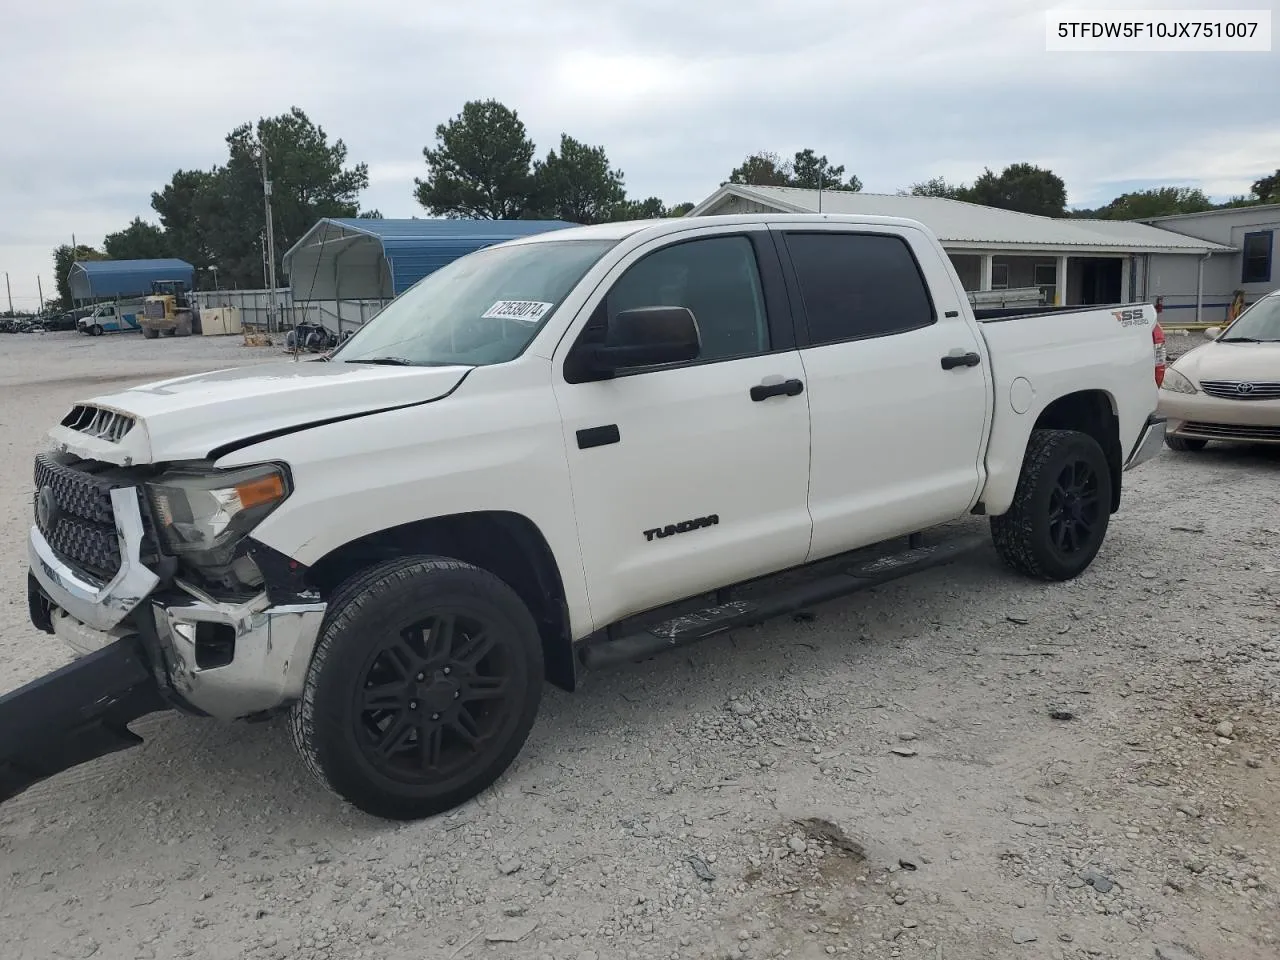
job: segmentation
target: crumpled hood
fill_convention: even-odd
[[[77,455],[122,464],[140,464],[205,458],[216,449],[254,436],[292,430],[326,421],[435,400],[454,390],[470,367],[402,367],[338,362],[287,361],[211,372],[161,381],[94,398],[76,406],[49,437]]]
[[[1178,359],[1173,365],[1176,369],[1197,383],[1204,380],[1280,381],[1280,343],[1226,343],[1210,342],[1193,349]]]

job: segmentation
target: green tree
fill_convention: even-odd
[[[1252,193],[1258,203],[1280,203],[1280,168],[1272,174],[1261,178],[1252,184]]]
[[[611,220],[620,221],[682,217],[694,208],[695,204],[691,202],[684,202],[668,208],[661,199],[656,197],[649,197],[643,200],[626,200],[617,207]]]
[[[468,101],[458,116],[436,127],[436,146],[422,148],[429,173],[425,179],[415,178],[415,198],[430,213],[451,218],[518,219],[524,215],[535,203],[535,181],[531,166],[536,148],[517,112],[495,100]]]
[[[151,193],[151,207],[158,214],[170,255],[185,260],[199,269],[212,261],[211,245],[207,233],[207,225],[200,214],[211,205],[218,171],[178,170],[161,191]]]
[[[1096,218],[1116,220],[1135,220],[1175,214],[1203,212],[1214,208],[1214,204],[1199,188],[1177,187],[1160,187],[1124,193],[1095,211],[1080,211],[1079,214],[1089,213]]]
[[[845,166],[832,166],[826,156],[818,156],[811,147],[796,152],[791,160],[784,160],[776,153],[763,151],[747,156],[739,167],[735,167],[726,183],[763,186],[795,187],[813,189],[861,191],[862,183],[855,174],[845,178]]]
[[[810,189],[841,190],[856,192],[862,190],[862,183],[856,175],[844,177],[845,165],[832,166],[825,155],[818,157],[813,149],[806,148],[795,154],[791,164],[792,174],[791,186]]]
[[[383,219],[383,216],[377,208],[363,211],[358,214],[358,218],[363,219]]]
[[[940,177],[936,177],[925,181],[914,183],[908,191],[899,191],[899,195],[942,198],[960,200],[969,200],[970,188],[963,184],[953,184]]]
[[[1017,163],[1007,167],[998,175],[986,168],[969,190],[970,196],[965,198],[983,205],[1043,216],[1061,217],[1066,215],[1066,187],[1062,179],[1050,171],[1027,163]]]
[[[69,273],[73,264],[77,262],[108,259],[106,255],[95,248],[78,243],[73,252],[71,245],[67,244],[56,247],[54,251],[54,271],[56,291],[62,308],[69,309],[73,303],[69,282]]]
[[[135,217],[125,229],[106,235],[103,246],[107,258],[118,260],[147,259],[162,259],[170,256],[167,238],[160,227]]]
[[[265,151],[272,188],[271,198],[276,256],[280,256],[322,217],[355,217],[358,212],[358,193],[368,186],[367,164],[361,163],[347,167],[347,149],[341,138],[330,143],[327,134],[296,106],[286,114],[240,125],[226,137],[229,154],[227,164],[215,171],[206,187],[197,194],[194,206],[219,272],[219,280],[223,285],[258,286],[262,282],[264,215],[261,155]]]
[[[562,133],[559,154],[554,150],[549,151],[545,160],[534,163],[534,177],[538,212],[541,216],[581,224],[595,224],[610,221],[626,200],[622,170],[611,169],[603,146],[590,146]]]
[[[791,163],[782,160],[778,154],[770,152],[759,152],[746,157],[741,165],[733,169],[726,183],[763,186],[791,186],[793,182]]]

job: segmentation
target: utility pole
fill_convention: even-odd
[[[260,156],[262,169],[265,213],[266,247],[268,263],[269,303],[269,327],[277,319],[276,272],[272,209],[271,205],[272,183],[268,176],[266,148],[264,144],[260,144]]]
[[[42,288],[42,283],[39,274],[37,277],[37,282],[40,306],[40,312],[44,313],[44,302]]]
[[[9,312],[10,316],[14,315],[12,298],[9,281],[9,275],[7,270],[5,274],[6,284],[6,288],[8,299]]]

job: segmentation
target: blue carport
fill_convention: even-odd
[[[558,220],[372,219],[349,218],[327,218],[321,220],[283,255],[283,268],[288,276],[294,301],[391,300],[426,275],[460,257],[487,246],[538,233],[575,226]]]
[[[67,275],[73,301],[88,301],[151,295],[153,281],[184,281],[190,291],[194,286],[195,270],[191,264],[179,259],[169,259],[75,261]]]

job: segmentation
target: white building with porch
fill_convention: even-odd
[[[822,213],[904,217],[922,222],[937,235],[968,292],[1039,287],[1042,303],[1070,306],[1153,300],[1160,292],[1153,287],[1152,257],[1185,259],[1193,277],[1207,255],[1234,252],[1231,246],[1136,222],[1044,217],[941,198],[726,184],[688,213],[688,217],[751,213]]]

